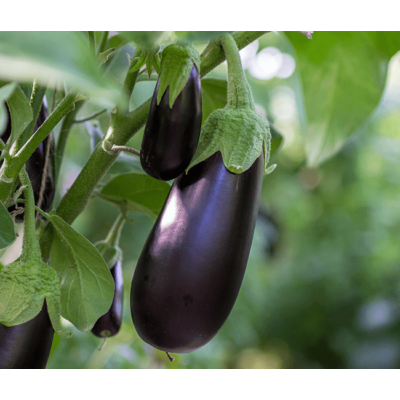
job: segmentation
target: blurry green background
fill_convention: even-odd
[[[338,154],[317,168],[307,167],[304,137],[300,133],[303,105],[299,94],[301,87],[296,57],[284,36],[273,34],[265,36],[241,52],[243,62],[258,107],[285,135],[285,144],[276,161],[278,168],[264,179],[260,211],[246,273],[238,299],[225,325],[211,342],[195,352],[176,356],[172,364],[163,352],[156,350],[142,341],[136,333],[130,316],[129,303],[130,284],[136,263],[154,221],[143,215],[133,214],[134,223],[125,225],[120,245],[124,254],[123,270],[125,283],[124,320],[120,333],[109,339],[102,351],[97,351],[103,341],[90,334],[83,334],[72,327],[74,334],[70,340],[56,335],[47,368],[396,368],[400,367],[400,127],[400,52],[391,59],[386,89],[379,105],[367,122],[359,128]],[[93,242],[104,239],[119,211],[114,206],[94,198],[72,226]],[[85,124],[75,125],[69,139],[58,198],[74,180],[90,154],[90,143]],[[132,55],[132,48],[126,46],[115,58],[109,70],[120,82],[127,67],[126,51]],[[132,107],[138,105],[152,94],[156,82],[139,82],[132,97]],[[226,64],[218,67],[209,77],[226,77]],[[81,108],[80,117],[99,109],[88,104]],[[143,129],[130,142],[133,147],[140,148]],[[108,125],[108,115],[98,118],[104,133]],[[351,106],[344,118],[353,119]]]

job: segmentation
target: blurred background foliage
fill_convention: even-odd
[[[399,368],[400,363],[400,215],[398,206],[400,189],[400,54],[399,35],[378,36],[373,33],[343,33],[315,32],[312,41],[294,32],[268,34],[241,51],[242,61],[258,107],[284,134],[286,143],[275,161],[279,165],[272,174],[264,177],[261,204],[248,266],[238,299],[225,325],[211,342],[195,352],[179,355],[171,364],[165,354],[144,343],[135,332],[129,310],[130,284],[136,263],[153,222],[148,216],[132,212],[133,223],[124,226],[120,245],[124,254],[123,268],[125,285],[124,320],[120,333],[114,338],[110,338],[102,350],[98,351],[102,341],[91,334],[83,334],[72,327],[74,334],[70,340],[56,335],[47,368]],[[55,205],[71,184],[90,155],[91,149],[87,126],[77,123],[70,134]],[[72,226],[93,242],[103,240],[119,212],[116,208],[95,197]],[[110,81],[121,82],[128,66],[126,53],[133,55],[133,47],[111,38],[122,47],[107,65]],[[131,108],[137,106],[153,94],[155,82],[138,82],[132,97]],[[86,102],[77,116],[85,116],[99,109],[98,105]],[[226,62],[213,71],[208,77],[226,79]],[[109,113],[98,117],[97,129],[107,132]],[[140,148],[143,129],[130,142],[131,147]],[[315,142],[316,132],[325,137],[325,143]],[[217,89],[215,93],[216,102],[224,101]],[[198,42],[198,51],[204,49],[206,43]]]

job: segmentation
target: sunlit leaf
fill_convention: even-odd
[[[21,82],[30,82],[35,78],[40,84],[53,86],[57,83],[61,88],[64,81],[82,91],[92,99],[96,99],[103,104],[110,106],[117,100],[117,92],[115,87],[102,76],[94,56],[91,52],[88,44],[79,32],[0,32],[0,79],[11,80],[17,80]]]
[[[384,88],[389,60],[400,48],[400,32],[314,32],[312,40],[308,40],[296,32],[288,32],[288,36],[297,52],[297,64],[301,75],[308,125],[305,135],[308,160],[309,166],[317,166],[337,153],[350,135],[366,121],[379,103]]]

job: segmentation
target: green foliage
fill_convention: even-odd
[[[210,40],[214,40],[220,38],[225,34],[228,33],[232,33],[232,31],[174,31],[175,35],[176,35],[179,42],[184,42],[189,43],[197,41],[200,42],[206,42]]]
[[[52,268],[41,262],[32,261],[24,262],[18,260],[3,268],[0,273],[0,323],[7,326],[12,326],[24,323],[35,317],[42,309],[44,300],[46,300],[49,315],[54,329],[58,332],[60,321],[60,279]]]
[[[0,201],[0,228],[1,226],[0,233],[0,249],[6,248],[14,242],[16,238],[13,220],[5,206]]]
[[[184,46],[177,44],[171,44],[164,49],[162,53],[160,72],[158,93],[157,94],[157,105],[161,102],[162,97],[169,86],[169,106],[172,107],[176,99],[186,84],[194,65],[195,65],[199,74],[200,74],[200,57],[198,51],[193,46],[189,45]]]
[[[129,41],[133,41],[138,46],[147,51],[151,51],[158,46],[161,40],[164,33],[163,31],[124,31],[119,33]]]
[[[55,82],[60,83],[64,80],[69,84],[83,91],[87,95],[103,104],[114,105],[117,99],[117,94],[115,84],[104,77],[99,69],[95,58],[89,48],[88,44],[79,32],[0,32],[0,79],[11,80],[17,80],[21,82],[27,82],[36,79],[40,84],[54,86]]]
[[[212,112],[217,109],[224,108],[227,102],[227,82],[226,80],[211,78],[206,78],[201,80],[202,100],[202,125],[204,123]]]
[[[72,228],[59,217],[55,215],[46,215],[55,228],[55,235],[50,257],[51,265],[61,278],[61,315],[73,323],[77,329],[83,332],[88,332],[94,325],[98,318],[107,312],[111,305],[114,292],[114,282],[108,267],[94,245]]]
[[[141,212],[147,215],[152,219],[156,219],[170,190],[170,186],[165,182],[154,179],[146,175],[131,173],[119,175],[112,179],[100,192],[101,197],[120,206],[124,210],[132,212]]]
[[[389,59],[400,49],[400,32],[315,32],[312,40],[306,40],[296,32],[287,34],[295,49],[297,55],[299,71],[301,77],[308,125],[304,132],[309,166],[316,166],[327,160],[340,150],[346,141],[369,117],[379,103],[385,83]]]
[[[7,85],[2,85],[1,81],[0,84],[0,132],[4,132],[3,131],[6,126],[7,120],[7,111],[4,106],[3,103],[9,99],[11,97],[17,86],[18,85],[14,82],[13,82]]]

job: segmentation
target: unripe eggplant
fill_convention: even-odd
[[[47,213],[50,209],[55,193],[54,170],[55,163],[54,156],[55,148],[53,135],[51,132],[29,158],[26,164],[26,169],[30,179],[33,188],[35,199],[35,203],[37,206],[39,199],[42,180],[47,152],[48,141],[50,140],[49,153],[49,161],[42,202],[40,208]],[[47,109],[47,104],[44,99],[34,130],[35,132],[44,122],[48,118]],[[11,120],[9,116],[9,118],[7,127],[1,138],[5,143],[11,134]],[[15,216],[18,222],[22,222],[24,218],[23,215],[19,214]],[[8,209],[11,212],[15,210],[14,205]],[[19,207],[23,207],[23,204],[19,204]]]
[[[123,277],[122,273],[121,262],[117,261],[116,265],[110,270],[114,280],[115,284],[115,289],[113,301],[111,306],[108,312],[101,317],[99,319],[96,323],[92,329],[93,334],[99,337],[103,338],[115,336],[119,332],[121,325],[122,321],[123,299]]]
[[[46,302],[39,314],[31,320],[23,324],[9,327],[0,324],[0,369],[44,369],[47,363],[52,345],[54,333],[47,311]]]
[[[196,165],[176,180],[142,251],[132,280],[131,299],[131,310],[133,322],[140,337],[146,342],[163,351],[179,353],[186,353],[200,348],[213,338],[229,316],[237,297],[245,271],[254,232],[258,209],[263,175],[263,154],[259,157],[249,169],[239,175],[228,171],[224,165],[221,154],[217,152],[206,160]]]
[[[174,179],[184,172],[194,155],[199,141],[202,117],[202,105],[200,76],[194,64],[189,78],[181,93],[177,97],[172,107],[169,106],[169,86],[162,97],[161,102],[157,106],[157,97],[159,85],[158,81],[154,92],[142,142],[140,156],[141,164],[145,172],[154,178],[164,181]]]

